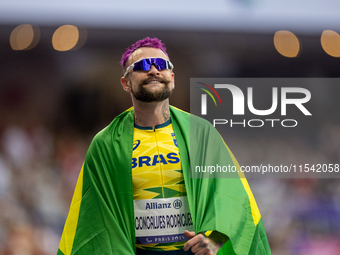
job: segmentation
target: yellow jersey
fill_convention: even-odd
[[[187,240],[184,234],[184,230],[193,231],[193,225],[188,205],[184,180],[178,147],[174,131],[170,120],[154,128],[150,127],[141,127],[135,124],[132,163],[133,192],[134,196],[135,223],[136,239],[136,247],[148,250],[163,251],[177,250],[182,249],[184,244]]]

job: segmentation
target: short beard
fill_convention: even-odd
[[[151,92],[147,89],[146,89],[144,85],[151,79],[149,78],[142,81],[141,82],[138,87],[138,91],[134,91],[131,86],[131,91],[134,97],[138,100],[142,102],[150,103],[153,102],[159,102],[163,101],[167,99],[171,96],[172,92],[172,90],[170,86],[170,81],[162,78],[157,78],[160,82],[164,84],[164,86],[162,90],[154,92]],[[155,77],[151,78],[154,79],[154,78]]]

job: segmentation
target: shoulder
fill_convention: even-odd
[[[91,143],[92,146],[96,144],[102,144],[109,143],[111,144],[113,140],[117,137],[121,136],[128,123],[133,124],[133,108],[131,107],[114,118],[111,123],[96,134],[93,139]]]
[[[191,133],[195,133],[197,132],[201,133],[212,132],[217,132],[217,131],[210,122],[198,116],[189,113],[175,107],[171,106],[170,105],[170,109],[172,114],[175,119],[179,124],[181,126],[184,128],[189,128]]]
[[[208,121],[202,118],[187,112],[173,106],[170,106],[171,113],[181,121],[186,121],[191,124],[197,125],[201,125],[209,127],[213,127],[211,123]]]
[[[90,145],[86,154],[85,160],[89,166],[90,165],[95,166],[96,164],[103,165],[113,164],[116,159],[126,158],[130,150],[132,151],[133,137],[133,113],[131,109],[129,109],[116,117],[110,124],[95,135]]]

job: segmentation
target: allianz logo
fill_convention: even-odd
[[[178,199],[177,199],[172,203],[168,203],[151,202],[147,202],[145,208],[146,210],[151,209],[168,209],[172,208],[172,204],[174,209],[180,209],[182,206],[182,201]]]
[[[149,203],[146,203],[146,208],[144,209],[167,209],[171,208],[171,203],[164,203],[153,202]]]

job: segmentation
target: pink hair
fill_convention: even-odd
[[[167,52],[166,51],[166,46],[157,38],[153,38],[147,37],[137,41],[137,42],[131,45],[127,48],[126,49],[122,56],[120,64],[121,64],[124,73],[125,69],[125,65],[128,59],[133,52],[137,49],[141,47],[151,47],[156,48],[161,50],[168,56]]]

